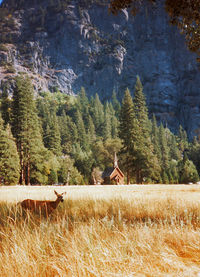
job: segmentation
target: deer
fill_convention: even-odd
[[[42,213],[42,212],[46,214],[46,216],[50,215],[57,207],[59,203],[64,201],[63,196],[66,192],[60,194],[58,193],[54,190],[55,195],[56,193],[57,198],[55,201],[45,200],[38,200],[26,199],[19,203],[20,204],[21,204],[22,209],[24,209],[32,211],[38,213]]]

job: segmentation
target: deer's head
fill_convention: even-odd
[[[60,201],[58,202],[63,202],[64,201],[63,196],[63,195],[67,193],[65,192],[60,194],[58,193],[54,190],[55,195],[56,193],[57,199]]]

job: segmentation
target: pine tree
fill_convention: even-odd
[[[177,160],[172,159],[169,164],[169,171],[168,169],[169,175],[169,182],[172,184],[178,184],[179,182],[179,177],[178,162]]]
[[[124,167],[126,171],[127,175],[127,184],[131,183],[130,182],[131,171],[132,163],[133,155],[132,157],[133,147],[133,130],[134,126],[133,123],[135,119],[134,118],[133,105],[133,101],[129,90],[127,88],[126,90],[122,102],[119,120],[120,124],[119,125],[119,136],[122,141],[122,148],[121,153],[123,157],[124,163]]]
[[[148,109],[147,109],[145,97],[143,93],[143,87],[141,82],[139,76],[137,76],[135,87],[133,103],[133,109],[135,118],[133,132],[135,133],[133,142],[134,146],[133,159],[133,163],[132,168],[135,173],[136,177],[136,182],[141,183],[145,180],[151,180],[157,182],[160,180],[160,168],[157,157],[153,152],[154,151],[150,133],[151,128],[150,125],[150,121],[148,117]]]
[[[5,126],[9,123],[11,122],[11,99],[9,98],[7,86],[4,86],[1,99],[1,110],[2,118],[4,122]]]
[[[116,113],[113,107],[112,103],[109,103],[110,110],[111,120],[111,136],[112,138],[116,138],[118,137],[118,133],[119,121],[118,119],[119,115],[119,111],[118,113],[118,117],[117,115],[116,117]]]
[[[77,143],[78,137],[78,133],[77,128],[71,117],[67,116],[64,111],[60,118],[59,119],[60,132],[61,136],[61,140],[62,152],[65,154],[70,154],[71,151],[74,143]]]
[[[179,177],[180,175],[179,183],[186,184],[191,183],[189,182],[194,182],[194,183],[198,181],[199,180],[199,176],[196,168],[194,164],[191,160],[189,160],[187,155],[184,151],[183,158],[179,163]]]
[[[9,125],[5,130],[2,118],[0,113],[0,184],[9,185],[18,183],[19,179],[20,166],[19,161],[19,157],[16,146],[15,141],[12,135]]]
[[[176,137],[174,134],[171,134],[171,136],[169,142],[170,143],[169,148],[169,152],[170,160],[172,159],[177,160],[177,161],[181,159],[181,155],[180,151],[178,147],[178,145]]]
[[[82,111],[80,112],[84,112],[86,108],[87,106],[88,108],[89,102],[87,95],[86,97],[86,92],[84,87],[81,87],[80,93],[79,93],[77,101],[78,105],[78,108]]]
[[[111,124],[111,115],[110,108],[108,102],[106,102],[105,106],[104,117],[103,132],[103,136],[104,140],[106,140],[110,138],[111,138],[111,133],[112,129]]]
[[[13,134],[16,139],[17,149],[19,154],[21,171],[20,174],[20,184],[30,184],[31,174],[39,169],[43,154],[42,152],[45,150],[40,132],[39,120],[37,115],[36,110],[35,102],[33,96],[33,88],[31,82],[29,78],[25,76],[18,76],[16,79],[16,84],[13,93],[12,123],[12,130]]]
[[[58,121],[58,117],[56,116],[56,112],[55,108],[54,108],[50,110],[50,112],[48,120],[48,125],[47,125],[49,129],[48,134],[48,145],[45,144],[46,147],[53,152],[56,156],[60,156],[61,154],[61,140],[59,126]]]
[[[89,110],[89,101],[85,91],[84,87],[81,87],[81,89],[77,99],[77,105],[76,103],[77,108],[80,112],[82,116],[82,120],[83,119],[86,130],[87,130],[87,128],[89,121],[89,115],[90,117]]]
[[[159,138],[160,142],[161,156],[161,161],[162,175],[163,183],[168,183],[169,181],[167,175],[167,174],[169,167],[169,148],[168,148],[166,136],[165,129],[162,124],[161,124],[159,128]]]
[[[95,129],[97,136],[102,136],[103,134],[103,129],[104,117],[104,113],[103,106],[99,98],[98,93],[97,95],[96,93],[94,101],[91,97],[92,102],[93,100],[93,106],[91,101],[92,111],[92,117],[95,127]]]
[[[89,143],[92,144],[95,140],[96,138],[95,127],[91,116],[89,114],[88,126],[87,135]]]
[[[88,144],[86,132],[84,123],[80,112],[78,111],[80,110],[77,110],[75,116],[75,121],[78,133],[78,140],[82,149],[85,151],[89,150],[88,149]]]
[[[189,143],[188,145],[188,140],[186,131],[184,130],[182,126],[179,127],[178,137],[179,145],[179,149],[183,155],[184,150],[188,149]]]
[[[151,138],[154,150],[154,153],[157,157],[160,162],[161,160],[161,152],[159,140],[159,127],[158,129],[156,118],[154,114],[153,116],[152,125]]]
[[[57,112],[58,109],[59,111],[59,106],[58,102],[54,96],[46,94],[43,98],[41,96],[38,100],[37,103],[37,107],[39,111],[38,114],[42,121],[43,137],[44,144],[46,148],[52,151],[56,156],[60,156],[61,154],[61,137],[58,119]],[[60,98],[60,93],[58,93],[57,97]]]
[[[114,91],[113,90],[112,97],[112,105],[115,111],[116,116],[119,117],[120,111],[120,103],[117,98],[116,92]]]
[[[190,159],[191,160],[192,160],[196,167],[198,171],[199,176],[200,174],[200,145],[199,138],[198,140],[196,136],[195,136],[192,143],[191,142],[188,155]]]

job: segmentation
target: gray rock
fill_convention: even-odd
[[[198,134],[200,129],[200,76],[195,55],[188,51],[183,37],[176,28],[169,25],[169,19],[163,8],[163,1],[156,6],[150,6],[139,13],[135,18],[125,10],[117,16],[108,13],[108,8],[102,5],[93,4],[87,7],[80,6],[76,1],[71,1],[70,5],[64,10],[59,13],[47,13],[45,20],[45,28],[30,29],[29,20],[31,12],[36,14],[38,7],[31,4],[27,12],[19,11],[15,13],[18,29],[17,33],[18,37],[12,51],[12,60],[15,67],[18,71],[24,71],[34,76],[34,85],[37,90],[52,90],[56,88],[67,94],[77,94],[83,85],[90,96],[98,92],[102,100],[110,99],[113,91],[117,92],[119,99],[123,97],[124,90],[128,87],[133,93],[137,74],[141,77],[149,109],[150,115],[155,114],[158,120],[166,124],[174,131],[181,125],[188,131],[190,136]],[[0,51],[0,59],[8,62],[8,55]],[[4,75],[0,76],[2,81],[8,77]]]

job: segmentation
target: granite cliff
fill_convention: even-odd
[[[89,95],[99,94],[102,100],[110,99],[114,89],[120,99],[126,87],[133,91],[137,74],[139,75],[143,84],[150,114],[155,113],[157,119],[168,125],[174,132],[181,125],[186,129],[189,135],[199,134],[200,130],[200,75],[195,55],[187,50],[184,39],[176,28],[169,25],[169,19],[163,8],[162,1],[159,5],[146,7],[139,12],[135,17],[129,15],[126,9],[117,16],[108,13],[107,1],[89,0],[74,1],[70,0],[15,0],[4,0],[0,10],[0,84],[2,89],[6,84],[12,92],[13,78],[17,72],[27,72],[32,78],[36,91],[48,90],[52,91],[59,90],[67,94],[76,94],[80,91],[80,87],[84,86]]]

